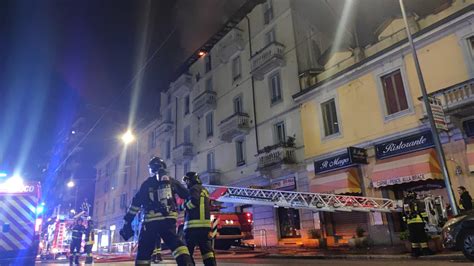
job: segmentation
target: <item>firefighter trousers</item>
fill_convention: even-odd
[[[75,264],[79,264],[79,258],[81,246],[81,239],[79,239],[73,238],[70,245],[70,255],[69,260],[71,265],[73,262],[73,260]]]
[[[210,228],[191,228],[184,231],[185,236],[185,240],[190,253],[193,258],[194,248],[198,246],[200,250],[202,256],[203,262],[205,266],[215,266],[216,264],[215,253],[212,247],[211,240],[209,235],[210,231]],[[194,263],[194,258],[193,261]]]
[[[425,231],[425,226],[423,222],[419,223],[411,223],[407,225],[409,233],[409,241],[411,242],[412,252],[415,256],[421,255],[423,249],[425,253],[428,248],[428,237]]]
[[[93,262],[92,250],[93,244],[86,244],[84,248],[84,252],[86,253],[86,257],[85,264],[92,264]]]
[[[144,223],[141,229],[138,243],[138,247],[135,265],[151,265],[151,257],[157,241],[157,237],[161,237],[166,245],[172,250],[172,254],[179,266],[187,266],[194,265],[187,247],[184,244],[178,237],[176,233],[176,219],[166,219],[162,220],[154,221]]]

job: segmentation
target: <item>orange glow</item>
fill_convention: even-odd
[[[206,52],[204,51],[199,51],[198,54],[199,57],[202,57],[206,55]]]

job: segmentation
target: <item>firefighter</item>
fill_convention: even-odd
[[[156,242],[155,247],[152,254],[152,262],[154,263],[158,263],[162,261],[161,250],[161,237],[159,236],[158,235],[156,239],[157,243]]]
[[[205,266],[212,266],[216,265],[215,253],[212,247],[210,233],[211,226],[210,215],[210,204],[209,193],[203,186],[198,174],[194,172],[188,172],[183,178],[183,180],[186,184],[189,190],[190,197],[184,201],[182,208],[185,209],[185,219],[184,230],[185,240],[192,257],[195,246],[199,246],[203,261]]]
[[[94,228],[93,221],[89,218],[87,222],[87,227],[85,231],[85,243],[84,252],[86,253],[86,257],[85,264],[93,264],[92,248],[95,242],[94,232]]]
[[[79,263],[79,255],[81,247],[82,237],[83,233],[85,232],[85,228],[83,224],[83,220],[80,216],[76,221],[76,224],[72,226],[71,230],[72,232],[72,237],[70,245],[70,255],[69,260],[71,265],[73,264],[73,260],[76,265],[80,264]]]
[[[152,253],[158,238],[162,238],[165,243],[172,251],[172,253],[178,265],[183,266],[193,265],[188,249],[178,237],[176,233],[177,205],[173,194],[177,194],[182,198],[187,198],[189,194],[184,186],[174,179],[167,176],[166,165],[159,157],[153,157],[149,163],[149,169],[151,176],[143,182],[139,190],[134,197],[125,217],[123,227],[120,231],[121,236],[127,241],[133,234],[131,223],[137,213],[143,208],[144,214],[144,221],[141,228],[138,243],[138,248],[135,265],[150,265]]]
[[[407,224],[408,229],[409,233],[409,240],[411,243],[411,255],[414,257],[418,257],[421,255],[433,255],[434,253],[429,249],[428,244],[428,238],[427,234],[425,230],[425,221],[428,217],[427,213],[422,209],[417,199],[417,196],[415,192],[409,192],[403,201],[403,208],[404,214],[403,219]]]

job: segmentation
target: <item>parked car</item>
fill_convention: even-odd
[[[443,247],[454,250],[461,250],[467,259],[474,261],[474,212],[469,212],[453,218],[447,221],[442,230]]]

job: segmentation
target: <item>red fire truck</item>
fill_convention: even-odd
[[[41,223],[41,219],[37,219],[37,209],[40,197],[40,184],[36,182],[24,182],[19,178],[13,177],[1,183],[0,184],[0,265],[34,265],[38,249],[39,241],[39,235]]]

